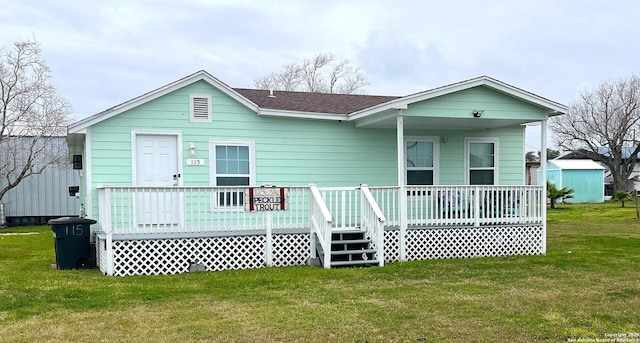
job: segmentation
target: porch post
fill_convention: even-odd
[[[398,157],[397,166],[398,184],[399,188],[398,201],[399,207],[398,211],[400,223],[399,232],[399,243],[400,261],[406,261],[406,242],[407,220],[407,203],[406,184],[404,168],[405,160],[404,136],[403,132],[404,128],[403,117],[403,110],[399,108],[397,118],[397,153]]]
[[[105,254],[106,266],[105,271],[106,275],[113,276],[114,272],[114,261],[113,236],[113,226],[111,220],[111,187],[105,187],[98,190],[98,203],[100,208],[98,225],[100,230],[105,233]]]
[[[106,257],[106,274],[109,276],[113,276],[114,272],[114,256],[112,231],[109,227],[109,231],[106,234],[106,244],[105,242],[106,247],[105,251]]]
[[[266,229],[265,253],[265,262],[266,266],[271,267],[273,266],[273,244],[272,240],[273,222],[273,215],[271,211],[266,211],[265,215]]]
[[[547,118],[546,115],[544,119],[541,124],[541,148],[540,157],[541,169],[542,195],[542,223],[543,233],[542,250],[542,254],[546,254],[547,228],[547,209],[546,205],[547,191]]]

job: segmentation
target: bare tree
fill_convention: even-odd
[[[337,62],[332,54],[328,53],[320,53],[311,58],[307,58],[298,63],[291,63],[285,64],[280,72],[275,72],[254,80],[254,86],[259,89],[272,89],[290,91],[297,91],[350,94],[362,93],[364,89],[369,83],[367,79],[359,69],[352,66],[349,60],[344,60]]]
[[[282,72],[276,74],[272,73],[272,79],[274,79],[277,85],[281,85],[282,90],[289,91],[293,91],[297,89],[304,81],[304,76],[302,68],[298,65],[294,63],[291,63],[284,65]]]
[[[612,174],[614,191],[629,190],[630,185],[629,178],[637,161],[640,150],[638,139],[640,132],[640,78],[637,74],[620,80],[612,80],[603,82],[590,91],[583,92],[579,100],[572,103],[567,114],[556,118],[550,126],[557,136],[559,146],[568,150],[578,150],[591,159],[601,162],[608,167]]]
[[[66,145],[60,143],[60,136],[64,135],[69,119],[70,106],[51,83],[50,69],[42,58],[39,44],[34,41],[15,42],[11,50],[0,50],[0,200],[9,191],[30,175],[42,172],[47,166],[66,163]]]

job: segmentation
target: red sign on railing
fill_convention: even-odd
[[[244,191],[244,202],[246,211],[272,211],[287,210],[288,196],[288,189],[279,187],[260,187],[256,188],[249,188]]]

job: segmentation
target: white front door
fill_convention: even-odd
[[[135,160],[136,158],[135,186],[150,187],[150,189],[139,191],[136,200],[136,220],[139,225],[177,225],[179,221],[179,210],[180,206],[178,193],[163,187],[180,186],[180,178],[178,162],[177,135],[158,135],[136,134]]]

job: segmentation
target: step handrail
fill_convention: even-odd
[[[366,184],[362,184],[360,187],[363,197],[361,209],[362,213],[361,215],[362,227],[371,239],[377,252],[377,258],[379,266],[384,266],[384,225],[386,221],[384,214],[378,205],[370,190]]]
[[[310,199],[309,203],[310,207],[309,215],[310,219],[310,230],[311,235],[310,239],[312,258],[315,258],[316,253],[316,249],[314,236],[317,236],[319,242],[323,250],[323,267],[329,269],[331,261],[331,248],[332,228],[333,218],[316,184],[309,184],[310,194]]]
[[[378,221],[382,223],[386,222],[386,218],[384,214],[378,205],[370,190],[366,184],[362,184],[360,188],[366,199],[368,204],[370,205],[376,216]]]

